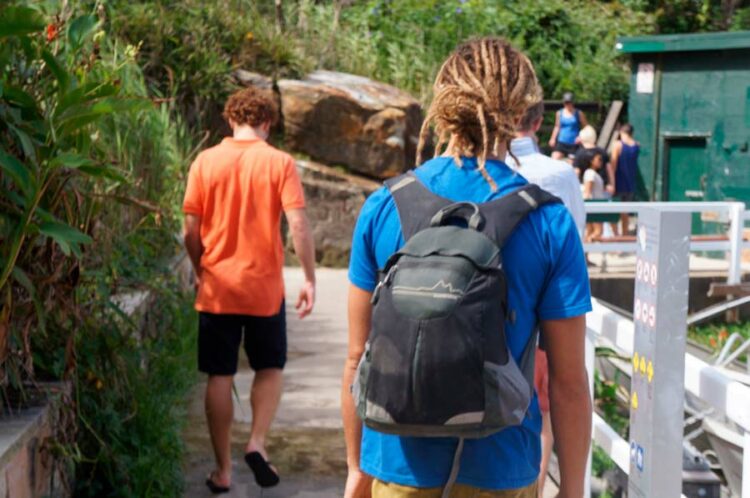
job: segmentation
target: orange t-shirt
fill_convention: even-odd
[[[190,168],[183,207],[184,213],[201,216],[200,235],[204,250],[201,260],[201,278],[195,306],[197,310],[219,314],[237,314],[261,316],[270,316],[279,313],[284,293],[282,273],[283,261],[283,246],[280,227],[282,211],[305,207],[303,191],[293,157],[272,147],[262,140],[237,140],[226,137],[221,143],[200,153]]]

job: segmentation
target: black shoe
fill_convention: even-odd
[[[258,485],[263,488],[276,486],[280,481],[278,474],[270,467],[270,462],[265,460],[259,452],[254,451],[246,454],[245,457],[245,461],[253,472]]]
[[[213,480],[213,473],[206,478],[205,484],[213,494],[219,494],[226,493],[230,491],[230,487],[217,485]]]

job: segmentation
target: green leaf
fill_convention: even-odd
[[[30,34],[40,31],[45,28],[45,22],[43,16],[36,10],[29,7],[14,6],[12,7],[3,7],[0,11],[0,38]]]
[[[36,150],[34,146],[33,141],[29,134],[15,126],[8,124],[9,128],[11,129],[18,139],[21,145],[25,157],[35,163],[37,158],[36,154]]]
[[[80,258],[80,244],[87,244],[92,242],[92,238],[71,226],[58,221],[42,223],[38,228],[39,232],[53,239],[58,244],[65,255],[70,256],[71,252]]]
[[[27,275],[20,267],[15,267],[10,271],[16,281],[21,285],[31,294],[35,294],[35,288],[32,282]]]
[[[98,20],[96,16],[92,15],[84,15],[73,20],[70,24],[68,30],[68,39],[73,50],[76,50],[82,46],[86,38],[93,33],[97,26]]]
[[[36,112],[37,110],[36,100],[27,92],[17,87],[10,86],[5,88],[4,93],[4,99],[9,102],[17,104],[21,107]]]
[[[97,81],[90,82],[69,91],[59,100],[57,107],[55,111],[57,115],[62,115],[70,106],[81,104],[86,101],[94,100],[115,95],[117,91],[116,87],[110,83],[104,83]]]
[[[70,76],[66,70],[62,67],[56,57],[52,53],[45,49],[42,53],[42,57],[50,71],[58,81],[58,91],[62,94],[66,93],[70,80]]]
[[[101,99],[92,105],[75,105],[66,110],[60,117],[57,125],[58,133],[60,137],[72,134],[87,125],[98,120],[102,116],[118,112],[130,112],[145,108],[150,104],[147,100],[139,98],[119,98],[109,97]]]
[[[30,192],[32,180],[28,170],[24,164],[15,157],[0,149],[0,168],[8,174],[14,181],[19,188],[26,193]]]
[[[105,166],[81,166],[77,170],[95,178],[107,178],[115,181],[119,183],[127,183],[127,180],[117,169]]]
[[[82,167],[93,166],[92,160],[79,154],[71,153],[62,153],[51,160],[50,165],[52,167],[64,167],[72,169],[77,169]]]

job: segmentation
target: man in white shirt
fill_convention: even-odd
[[[569,211],[582,238],[585,230],[586,214],[579,180],[574,170],[568,163],[550,158],[539,152],[535,135],[542,123],[544,108],[542,102],[527,109],[516,132],[516,138],[511,141],[506,163],[530,182],[536,184],[561,199]],[[538,347],[535,358],[535,377],[534,382],[542,415],[542,431],[541,435],[542,457],[538,485],[539,497],[542,497],[549,462],[554,441],[550,411],[550,403],[548,391],[548,366],[546,353]]]
[[[506,162],[530,182],[538,185],[545,190],[560,198],[571,214],[580,234],[584,233],[586,216],[584,202],[582,197],[580,183],[573,168],[565,162],[553,159],[540,153],[535,139],[535,135],[542,123],[544,108],[542,102],[529,108],[522,120],[516,133],[516,138],[511,141],[509,155]]]

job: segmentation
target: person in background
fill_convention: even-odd
[[[581,239],[584,234],[586,215],[579,179],[575,172],[567,163],[550,158],[538,152],[536,134],[543,122],[544,105],[542,101],[529,107],[521,120],[516,132],[516,137],[510,143],[510,152],[506,158],[506,163],[516,167],[516,171],[530,182],[536,184],[561,199],[573,218]],[[550,410],[548,383],[550,379],[546,351],[537,347],[535,357],[534,383],[542,416],[541,447],[542,451],[538,487],[539,498],[543,496],[548,467],[554,443]]]
[[[224,115],[233,131],[233,136],[199,154],[190,168],[183,206],[185,215],[184,242],[196,275],[197,296],[195,306],[199,313],[198,369],[208,375],[205,398],[205,409],[217,467],[204,481],[212,493],[230,492],[232,470],[230,436],[233,414],[232,390],[240,346],[243,342],[250,366],[255,372],[250,398],[252,421],[250,437],[245,448],[245,460],[260,487],[275,486],[280,478],[268,459],[265,441],[281,397],[282,373],[286,360],[286,314],[282,273],[284,254],[280,228],[282,210],[287,219],[296,254],[306,275],[296,305],[301,319],[312,311],[315,297],[314,244],[306,212],[302,186],[292,157],[265,142],[278,115],[276,103],[271,93],[251,87],[231,95],[225,106]]]
[[[577,150],[573,160],[573,166],[579,178],[582,178],[584,171],[590,164],[594,154],[601,154],[604,162],[604,166],[599,173],[604,182],[606,192],[610,195],[614,195],[614,176],[613,169],[606,151],[602,148],[596,145],[597,139],[597,131],[590,125],[586,125],[579,133],[580,148]]]
[[[536,184],[561,199],[573,218],[579,233],[583,236],[586,215],[579,181],[573,169],[565,162],[553,159],[540,153],[537,146],[536,133],[541,126],[543,120],[544,106],[543,101],[529,107],[521,120],[514,139],[510,143],[510,152],[506,158],[506,162],[531,183]]]
[[[555,123],[549,144],[553,149],[551,157],[554,159],[570,159],[575,153],[578,147],[578,136],[580,129],[588,124],[585,114],[581,111],[575,108],[573,94],[567,91],[563,96],[563,108],[559,110],[555,113]]]
[[[628,123],[621,125],[619,130],[620,134],[619,139],[613,146],[611,153],[611,163],[613,167],[615,190],[615,199],[622,202],[630,202],[634,200],[638,167],[638,160],[640,149],[640,144],[633,138],[634,128]],[[629,230],[629,217],[628,213],[622,213],[620,219],[620,235],[626,235]]]
[[[600,173],[604,166],[604,152],[595,152],[592,156],[588,165],[583,174],[583,198],[587,200],[603,200],[607,198],[603,179]],[[585,242],[591,242],[596,241],[602,234],[603,228],[601,222],[587,223],[586,229]]]
[[[578,497],[584,494],[583,483],[591,436],[591,403],[584,359],[585,315],[591,308],[589,284],[580,238],[569,212],[560,203],[542,205],[520,223],[501,250],[509,288],[508,305],[518,312],[506,328],[515,360],[519,362],[522,350],[536,327],[540,328],[550,365],[549,392],[561,478],[560,497]],[[527,184],[526,180],[505,164],[507,146],[527,108],[541,100],[541,90],[529,58],[501,38],[485,38],[468,41],[452,52],[439,70],[433,87],[435,96],[421,130],[417,156],[419,164],[431,123],[437,136],[436,156],[413,171],[416,179],[431,192],[456,202],[490,202]],[[348,474],[344,498],[439,498],[453,466],[457,438],[401,437],[361,426],[350,387],[370,334],[372,315],[372,295],[378,283],[378,271],[404,243],[403,227],[390,190],[384,187],[371,195],[362,207],[354,232],[349,271],[349,342],[342,382],[342,414],[347,452]],[[540,446],[541,416],[535,396],[522,423],[483,438],[466,440],[451,497],[536,498],[541,455]]]

